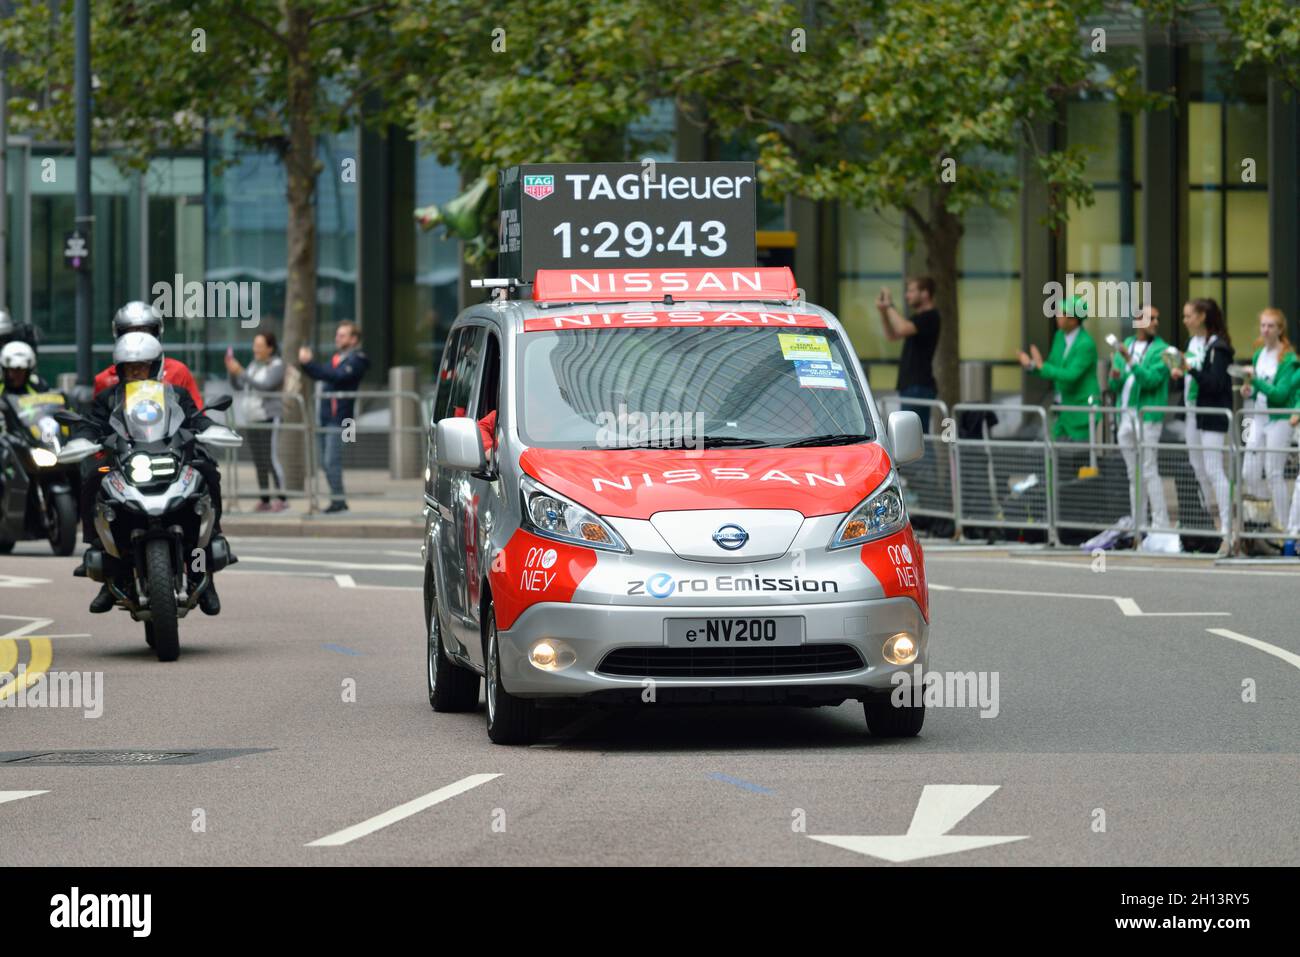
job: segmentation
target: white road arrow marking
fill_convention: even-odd
[[[1272,644],[1226,629],[1213,628],[1206,630],[1211,634],[1239,642],[1272,655],[1300,669],[1300,656]]]
[[[32,791],[0,791],[0,804],[15,801],[48,793],[46,790],[36,790]]]
[[[927,785],[924,789],[907,832],[903,835],[808,835],[815,840],[859,853],[898,863],[1027,839],[1029,835],[1013,836],[979,836],[951,835],[947,833],[997,790],[1001,786],[971,785]]]
[[[382,813],[357,824],[308,843],[307,847],[344,845],[381,829],[499,777],[500,773],[483,773],[468,776],[456,782]]]

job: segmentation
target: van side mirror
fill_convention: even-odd
[[[913,462],[921,458],[924,453],[923,435],[920,418],[914,411],[895,411],[889,415],[888,430],[895,467]]]
[[[437,464],[441,467],[477,471],[483,469],[485,462],[477,420],[467,417],[448,417],[437,422],[435,435]]]

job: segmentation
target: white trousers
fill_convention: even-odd
[[[1291,427],[1286,418],[1271,422],[1265,414],[1247,418],[1247,450],[1243,460],[1242,480],[1247,493],[1256,498],[1271,499],[1276,522],[1280,526],[1285,524],[1290,511],[1284,472],[1290,449]],[[1249,421],[1252,417],[1255,421],[1252,426]]]
[[[1139,450],[1139,426],[1141,435],[1141,487],[1150,510],[1152,528],[1169,528],[1169,520],[1163,483],[1158,470],[1158,445],[1163,429],[1163,422],[1141,422],[1138,413],[1126,412],[1121,415],[1117,440],[1126,465],[1129,481],[1132,513],[1136,525],[1142,524],[1138,506],[1138,485],[1135,474]]]
[[[1216,507],[1221,531],[1226,533],[1229,527],[1231,506],[1230,485],[1224,465],[1224,449],[1226,442],[1226,433],[1198,429],[1195,415],[1188,414],[1186,424],[1186,441],[1190,463],[1200,490],[1202,504],[1208,513],[1213,514]]]

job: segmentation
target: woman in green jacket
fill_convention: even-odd
[[[1248,400],[1244,410],[1258,410],[1258,414],[1247,417],[1246,436],[1247,451],[1243,461],[1243,480],[1247,492],[1253,497],[1272,500],[1275,525],[1284,527],[1290,512],[1284,470],[1290,447],[1291,427],[1288,416],[1282,412],[1265,412],[1290,408],[1300,369],[1294,349],[1287,336],[1285,318],[1279,309],[1269,308],[1260,312],[1260,339],[1240,394]]]
[[[1048,357],[1044,359],[1037,347],[1031,344],[1030,353],[1019,352],[1019,361],[1026,371],[1040,376],[1052,383],[1056,391],[1055,404],[1070,406],[1100,406],[1097,373],[1097,350],[1095,342],[1082,325],[1086,317],[1086,302],[1077,296],[1067,299],[1060,306],[1056,319],[1057,328]],[[1089,414],[1082,412],[1065,412],[1056,416],[1052,431],[1053,438],[1082,442],[1090,441]]]

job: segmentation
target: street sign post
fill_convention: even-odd
[[[63,254],[64,263],[67,267],[75,271],[81,271],[89,269],[90,246],[87,235],[79,229],[74,229],[64,235]]]

